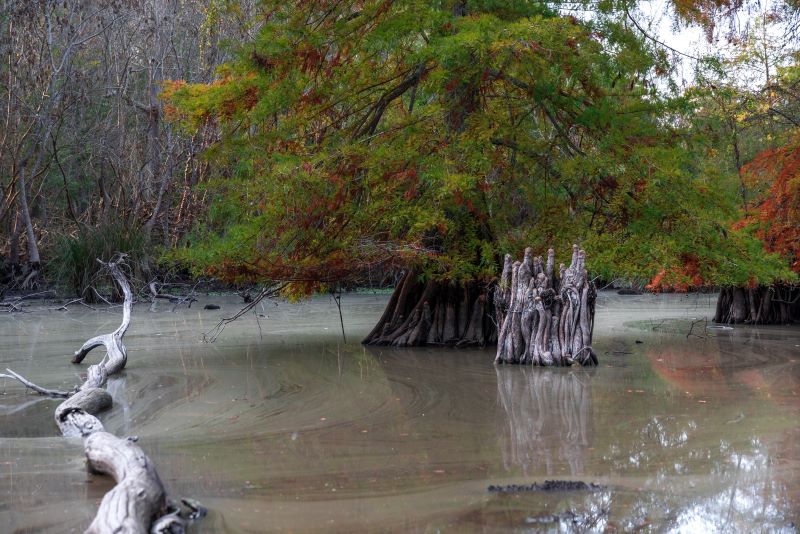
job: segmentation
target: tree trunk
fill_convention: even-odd
[[[793,324],[800,323],[800,286],[784,284],[769,285],[752,288],[728,287],[722,289],[718,298],[714,322],[726,324]]]
[[[495,340],[496,332],[491,312],[492,308],[491,297],[487,284],[478,281],[462,283],[430,280],[422,283],[416,270],[409,270],[403,276],[392,295],[380,320],[362,343],[370,345],[412,346],[431,345],[464,346],[473,345],[483,346]]]
[[[21,214],[27,237],[28,257],[28,261],[31,271],[38,270],[40,263],[40,258],[37,240],[35,235],[28,202],[26,179],[26,166],[22,165],[18,178],[18,199],[19,213]]]
[[[412,346],[431,345],[460,346],[498,344],[496,363],[523,363],[539,365],[570,365],[575,362],[585,365],[597,365],[597,359],[591,348],[596,291],[585,270],[585,253],[575,248],[569,270],[561,266],[561,277],[556,277],[553,250],[549,251],[546,262],[540,258],[533,258],[530,249],[526,249],[524,262],[512,264],[511,256],[506,254],[500,279],[496,284],[476,281],[458,283],[434,280],[422,281],[418,271],[410,270],[405,273],[396,287],[379,321],[362,343],[369,345]]]
[[[514,262],[509,269],[510,257],[506,256],[502,278],[496,290],[495,301],[498,305],[496,313],[500,326],[495,363],[515,363],[548,366],[567,366],[576,363],[583,365],[597,365],[598,361],[591,347],[593,333],[596,292],[594,285],[589,279],[585,267],[585,252],[573,245],[572,261],[568,269],[561,264],[558,278],[554,270],[555,261],[553,248],[549,250],[546,261],[541,257],[533,257],[531,249],[526,249],[523,262]]]
[[[9,224],[11,228],[9,239],[9,263],[11,276],[12,280],[16,275],[19,268],[20,262],[19,244],[22,226],[18,210],[16,210]]]

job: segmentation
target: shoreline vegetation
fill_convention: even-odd
[[[566,255],[574,242],[592,259],[587,272],[599,288],[616,279],[635,291],[689,291],[720,287],[726,295],[719,318],[733,322],[797,319],[774,305],[795,295],[772,285],[797,286],[800,269],[800,116],[797,5],[779,2],[763,12],[744,2],[720,11],[701,2],[667,2],[671,23],[704,29],[708,43],[727,43],[683,56],[644,29],[644,13],[636,7],[599,4],[578,17],[559,2],[337,2],[283,2],[275,0],[177,3],[148,0],[108,3],[91,10],[86,0],[58,2],[13,2],[0,17],[0,124],[0,299],[57,289],[89,305],[122,297],[95,263],[122,252],[130,258],[129,277],[140,292],[168,300],[211,278],[238,291],[273,283],[289,299],[367,286],[397,287],[403,273],[415,272],[415,282],[456,289],[440,292],[448,302],[477,296],[499,274],[505,253],[520,255],[526,246]],[[746,13],[747,24],[733,24],[735,16]]]

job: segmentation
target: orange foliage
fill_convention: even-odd
[[[737,12],[743,5],[743,0],[673,0],[672,2],[676,12],[683,20],[703,26],[707,37],[710,41],[713,35],[716,23],[720,15],[729,16]]]
[[[708,285],[699,273],[699,258],[693,254],[685,254],[681,256],[682,266],[666,269],[662,269],[644,289],[657,293],[674,291],[675,292],[684,293],[693,288],[702,287]]]
[[[800,137],[791,142],[779,148],[764,151],[742,168],[742,175],[745,182],[751,185],[761,183],[770,184],[769,190],[754,212],[737,223],[740,228],[754,226],[758,238],[762,240],[767,251],[780,254],[788,259],[794,272],[800,272]]]

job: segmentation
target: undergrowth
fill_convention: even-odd
[[[128,256],[127,263],[131,270],[130,277],[140,280],[146,278],[152,251],[140,227],[116,221],[93,227],[83,227],[73,235],[62,235],[56,239],[46,267],[48,275],[56,284],[91,303],[100,301],[95,290],[103,294],[111,293],[114,300],[122,300],[116,286],[97,260],[108,261],[117,253],[123,253]]]

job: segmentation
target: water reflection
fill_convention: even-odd
[[[800,378],[800,330],[747,327],[686,339],[690,319],[683,298],[602,296],[595,349],[604,356],[598,369],[538,369],[491,365],[492,350],[364,348],[355,343],[343,347],[335,305],[326,299],[268,308],[261,340],[254,320],[233,324],[215,345],[198,343],[199,333],[213,326],[218,316],[198,309],[153,313],[136,308],[126,372],[110,383],[116,405],[101,419],[117,435],[135,434],[156,465],[171,495],[196,497],[211,508],[211,516],[193,532],[330,531],[346,532],[471,531],[743,532],[791,530],[800,517]],[[83,531],[109,483],[86,473],[80,443],[58,437],[52,420],[55,401],[33,397],[9,383],[0,394],[0,531],[39,532]],[[117,327],[117,316],[29,314],[12,318],[0,315],[0,363],[53,388],[68,389],[80,380],[67,352],[91,335]],[[486,492],[487,485],[526,484],[549,479],[574,479],[606,485],[606,491],[499,495]],[[386,300],[350,295],[344,301],[347,339],[357,339],[371,328]],[[239,301],[217,299],[229,311],[239,308]]]
[[[498,406],[502,407],[504,417],[500,417],[501,425],[501,446],[504,467],[508,470],[520,467],[524,476],[536,472],[551,475],[555,473],[554,459],[567,462],[570,474],[576,476],[584,473],[586,451],[592,444],[592,406],[591,371],[579,369],[542,369],[523,367],[496,366]]]

